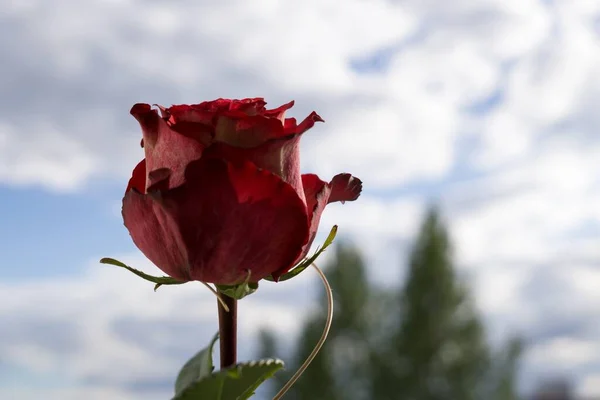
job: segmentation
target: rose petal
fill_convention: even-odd
[[[221,98],[211,101],[207,101],[197,104],[191,106],[194,108],[200,110],[208,111],[212,113],[229,110],[231,108],[231,104],[234,100]]]
[[[294,264],[302,260],[308,253],[317,233],[321,215],[328,202],[331,190],[327,182],[323,181],[315,174],[304,174],[302,177],[302,184],[304,189],[307,207],[307,211],[309,218],[309,237],[307,242],[303,247],[299,256]],[[281,274],[274,274],[274,278],[277,279]]]
[[[163,119],[166,121],[169,128],[185,136],[196,140],[206,146],[211,143],[213,135],[215,119],[214,113],[208,111],[197,109],[191,106],[183,105],[177,105],[166,109],[161,107],[161,111],[163,115]]]
[[[263,98],[249,98],[240,100],[219,98],[215,100],[202,102],[194,105],[184,105],[187,107],[191,107],[197,110],[207,111],[213,113],[218,113],[238,110],[247,112],[247,115],[255,115],[263,111],[266,104]]]
[[[304,202],[305,198],[300,170],[300,136],[295,135],[288,137],[269,141],[257,147],[248,149],[237,147],[223,143],[215,143],[206,150],[206,155],[209,155],[222,158],[239,165],[245,162],[250,161],[258,167],[269,171],[277,175],[292,187]]]
[[[230,105],[230,111],[240,111],[250,116],[262,114],[265,110],[266,103],[263,98],[248,98],[250,99],[237,100],[233,100]]]
[[[144,254],[150,260],[163,271],[170,276],[181,281],[186,281],[190,280],[189,268],[185,246],[175,222],[171,217],[152,196],[143,194],[135,190],[128,190],[123,199],[122,215],[126,226],[135,244]]]
[[[163,193],[156,198],[178,231],[187,251],[191,279],[220,284],[233,284],[242,282],[247,276],[247,270],[251,271],[251,281],[255,282],[278,270],[286,271],[292,267],[308,237],[308,218],[304,204],[291,187],[275,175],[248,162],[235,165],[220,159],[206,157],[189,164],[186,173],[186,184]]]
[[[264,111],[263,114],[264,115],[271,118],[275,118],[278,119],[283,122],[285,118],[285,114],[287,110],[291,109],[294,105],[295,103],[292,99],[292,101],[274,109]]]
[[[340,201],[342,204],[346,201],[354,201],[359,197],[362,190],[362,181],[359,179],[354,177],[350,174],[346,173],[335,175],[330,183],[331,193],[328,202],[329,203]]]
[[[170,128],[161,116],[147,104],[136,104],[131,108],[131,113],[138,121],[142,128],[144,140],[144,147],[146,163],[146,171],[149,173],[155,170],[162,169],[168,169],[170,172],[168,187],[176,187],[182,184],[184,180],[185,169],[190,162],[200,158],[207,143],[181,134]],[[146,182],[147,187],[151,182]]]
[[[145,159],[136,165],[132,173],[132,177],[130,179],[127,187],[126,192],[133,188],[139,193],[145,193],[146,189],[146,164]]]
[[[356,200],[359,196],[362,190],[362,182],[358,179],[349,174],[339,174],[335,176],[330,183],[323,181],[315,174],[304,174],[302,177],[302,184],[304,189],[307,207],[307,211],[309,215],[310,228],[309,239],[304,247],[300,256],[296,261],[297,263],[306,256],[315,237],[319,226],[321,216],[327,204],[339,201],[343,202]]]
[[[285,120],[284,136],[274,138],[254,147],[239,146],[240,142],[235,141],[222,143],[218,141],[207,149],[208,154],[224,158],[234,163],[249,161],[261,168],[266,169],[277,175],[294,188],[301,199],[305,201],[305,192],[303,188],[300,170],[300,136],[318,121],[323,121],[314,111],[297,127],[295,119],[291,118]],[[250,134],[248,136],[240,135],[241,140],[252,140],[259,141],[261,137],[269,137],[272,133],[255,133],[254,135]],[[281,131],[274,131],[276,136],[281,135]],[[290,103],[279,108],[291,106]],[[279,121],[272,118],[270,121]]]
[[[296,134],[301,134],[313,127],[316,122],[326,122],[314,111],[308,116],[298,125],[296,130]]]
[[[294,118],[285,119],[285,112],[293,106],[294,102],[293,101],[271,110],[264,110],[264,102],[257,104],[252,104],[253,108],[237,106],[228,112],[221,113],[216,124],[215,140],[235,147],[248,148],[256,147],[270,140],[278,139],[292,135],[301,134],[312,127],[316,121],[324,121],[315,112],[311,113],[298,127]],[[260,106],[262,109],[255,109]],[[254,111],[249,112],[250,108]]]
[[[171,175],[171,171],[167,168],[159,168],[148,173],[147,178],[148,186],[146,192],[149,193],[157,191],[164,191],[169,189],[169,179]]]
[[[251,148],[256,147],[269,140],[284,136],[284,128],[283,124],[279,119],[266,117],[261,115],[249,116],[245,114],[235,116],[232,112],[225,115],[221,115],[216,122],[214,141],[223,143],[242,148]]]

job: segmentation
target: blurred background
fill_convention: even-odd
[[[331,337],[322,353],[288,398],[293,399],[409,399],[413,400],[600,399],[600,112],[600,3],[596,0],[310,0],[300,1],[0,0],[0,371],[0,399],[81,399],[150,400],[171,398],[177,369],[217,331],[215,299],[200,283],[152,290],[152,286],[125,271],[97,263],[108,255],[154,275],[161,273],[134,247],[120,217],[121,198],[132,169],[143,156],[140,129],[128,111],[136,101],[162,104],[195,103],[216,98],[264,97],[272,108],[293,99],[297,104],[288,115],[302,119],[314,109],[326,120],[303,136],[303,170],[329,180],[335,173],[350,172],[365,182],[359,201],[328,206],[315,244],[321,244],[333,223],[340,226],[337,242],[320,260],[334,286],[336,314]],[[279,284],[264,282],[258,292],[240,302],[240,360],[248,360],[261,355],[282,357],[291,373],[315,343],[323,324],[323,292],[315,272],[308,270],[294,280]],[[256,398],[268,399],[287,377],[284,372]]]

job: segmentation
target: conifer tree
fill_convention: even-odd
[[[436,209],[431,209],[427,214],[409,257],[407,278],[395,293],[375,288],[369,284],[364,264],[357,250],[344,244],[337,247],[335,260],[324,269],[334,292],[334,318],[329,337],[321,351],[302,377],[285,397],[290,400],[397,400],[517,400],[516,373],[522,345],[518,339],[513,339],[495,353],[488,348],[484,328],[468,291],[453,265],[449,236]],[[278,373],[273,380],[273,394],[284,385],[291,375],[307,357],[320,337],[325,321],[326,308],[325,295],[322,290],[319,301],[320,309],[307,320],[300,334],[298,343],[286,363],[286,371]],[[262,356],[271,357],[277,353],[277,342],[269,333],[262,333]]]
[[[295,400],[336,400],[369,399],[367,365],[369,358],[369,306],[371,290],[366,274],[364,264],[356,249],[346,245],[337,245],[335,260],[324,269],[334,293],[334,318],[328,338],[320,352],[305,373],[286,395],[286,399]],[[278,373],[273,382],[278,390],[297,369],[310,353],[320,337],[326,320],[326,300],[324,291],[321,291],[319,302],[320,308],[305,324],[299,336],[299,342],[290,360],[286,361],[286,371]],[[267,351],[274,351],[274,339],[270,334],[262,333],[262,356],[273,356]]]
[[[429,400],[446,400],[450,399],[473,400],[488,399],[485,393],[490,364],[490,355],[486,344],[484,330],[466,289],[458,278],[453,264],[448,234],[436,209],[431,209],[426,217],[410,256],[407,277],[399,297],[398,312],[398,329],[390,335],[389,342],[375,356],[377,367],[372,369],[373,383],[372,398],[380,399]]]

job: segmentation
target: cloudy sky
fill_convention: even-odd
[[[121,270],[97,264],[103,255],[117,258],[151,273],[160,274],[134,247],[120,217],[120,200],[132,167],[143,157],[138,124],[128,113],[132,103],[194,103],[220,97],[265,97],[271,107],[296,99],[291,115],[301,119],[314,109],[326,120],[303,138],[303,169],[327,179],[339,172],[350,172],[363,179],[365,189],[359,201],[327,208],[319,238],[334,224],[340,224],[340,236],[360,244],[371,263],[370,276],[377,283],[400,280],[405,253],[428,201],[439,201],[450,225],[460,269],[467,275],[494,342],[518,331],[530,341],[521,375],[525,383],[560,374],[570,378],[581,395],[600,396],[600,113],[600,4],[595,0],[383,0],[225,1],[181,0],[0,0],[0,259],[0,399],[82,399],[149,400],[169,398],[177,368],[217,330],[214,297],[199,284],[162,288],[155,294],[150,285]],[[317,281],[311,271],[294,281],[269,285],[240,304],[241,358],[250,359],[253,336],[261,326],[271,326],[288,343],[311,308]]]

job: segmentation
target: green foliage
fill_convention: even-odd
[[[175,400],[245,400],[251,397],[255,392],[258,386],[280,369],[283,368],[283,362],[279,360],[271,359],[247,363],[237,364],[236,366],[213,373],[192,383],[172,399]]]
[[[239,364],[228,373],[227,379],[224,383],[221,400],[242,400],[251,397],[260,384],[275,374],[278,370],[282,369],[284,365],[282,361],[277,359],[268,359],[255,362]],[[231,373],[235,370],[235,375]]]
[[[524,345],[521,339],[517,337],[512,337],[507,342],[494,358],[496,362],[495,363],[492,370],[493,376],[492,385],[491,389],[494,400],[515,400],[519,399],[517,391],[517,373],[519,360],[522,354]]]
[[[420,400],[451,399],[481,399],[490,360],[489,350],[485,341],[485,332],[466,289],[458,279],[452,262],[449,238],[436,210],[431,210],[425,219],[409,259],[408,274],[401,294],[398,310],[400,322],[399,329],[393,337],[395,362],[385,367],[393,371],[393,376],[377,398],[386,399],[399,398]]]
[[[246,280],[242,283],[237,285],[215,285],[218,291],[234,299],[239,300],[253,293],[257,290],[259,286],[257,282],[250,282],[251,274],[249,270]]]
[[[368,343],[371,332],[369,325],[370,294],[371,288],[366,277],[365,266],[360,256],[355,249],[343,245],[336,248],[336,260],[324,268],[326,274],[334,292],[335,306],[333,325],[328,338],[320,352],[300,379],[284,397],[288,400],[337,400],[368,399],[368,394],[364,391],[368,356]],[[326,316],[326,304],[325,293],[321,290],[319,302],[321,309],[307,321],[300,334],[300,338],[287,371],[276,374],[273,380],[274,386],[273,395],[277,392],[306,359],[319,339],[325,324]],[[261,335],[262,350],[261,356],[270,356],[278,350],[274,336],[264,331]]]
[[[196,381],[200,380],[210,375],[214,369],[212,353],[213,353],[213,348],[219,336],[217,332],[207,347],[200,351],[186,363],[180,371],[176,380],[175,387],[175,393],[176,397],[182,393],[186,388]]]
[[[275,359],[269,359],[239,364],[233,367],[214,372],[213,358],[212,356],[214,344],[218,338],[218,333],[213,338],[207,347],[201,350],[185,364],[178,375],[175,385],[175,395],[174,400],[199,400],[203,399],[226,400],[245,400],[252,396],[259,385],[269,378],[277,371],[283,367],[283,362]]]
[[[179,281],[171,277],[167,276],[158,277],[150,275],[129,266],[115,259],[105,257],[100,260],[100,263],[114,265],[128,270],[138,276],[148,281],[155,283],[154,290],[156,291],[161,285],[179,285],[187,282]],[[298,275],[311,265],[323,252],[328,247],[332,244],[337,233],[337,225],[334,225],[331,230],[322,247],[317,249],[313,256],[307,258],[302,261],[290,271],[280,277],[278,281],[281,282],[288,280]],[[228,296],[239,300],[255,292],[258,288],[258,282],[249,282],[250,273],[246,281],[238,285],[216,285],[218,291]],[[264,279],[274,281],[273,277],[269,276]]]
[[[148,281],[155,283],[154,291],[156,291],[160,286],[165,285],[177,285],[182,284],[187,282],[179,281],[173,278],[168,276],[156,277],[145,273],[129,266],[115,259],[105,257],[100,260],[100,263],[112,265],[120,267],[128,270],[138,276]]]
[[[321,255],[324,250],[332,244],[336,236],[338,227],[335,224],[330,231],[328,236],[324,242],[322,248],[317,248],[315,254],[299,263],[297,266],[279,278],[278,282],[282,282],[290,279],[298,275],[315,262],[317,258]],[[275,280],[270,276],[264,279],[271,281]]]
[[[399,291],[382,290],[369,284],[361,257],[354,248],[342,245],[337,247],[336,260],[325,269],[334,293],[334,319],[328,340],[319,354],[298,382],[285,397],[291,400],[360,400],[364,399],[391,400],[401,399],[406,400],[517,400],[515,377],[522,346],[518,339],[514,339],[496,352],[492,351],[487,342],[484,328],[468,289],[454,267],[449,236],[437,211],[431,208],[424,221],[409,256],[406,277]],[[325,320],[326,305],[322,291],[319,302],[320,310],[306,321],[292,355],[289,370],[275,375],[273,394],[282,386],[309,354],[321,334]],[[261,335],[262,355],[271,356],[277,353],[277,342],[272,334],[265,332]]]
[[[215,285],[218,291],[226,295],[235,299],[239,300],[255,292],[258,288],[258,283],[246,282],[239,285]]]

